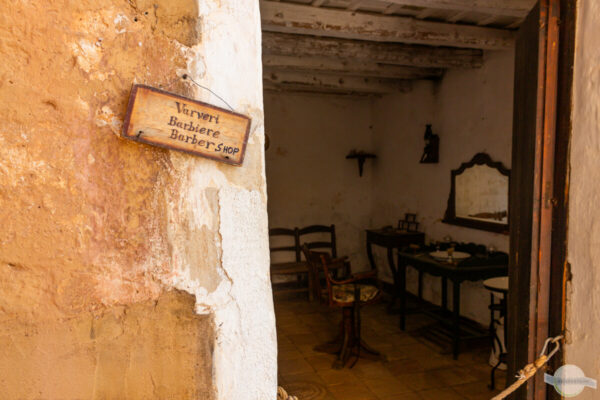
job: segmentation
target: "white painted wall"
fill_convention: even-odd
[[[493,245],[499,250],[508,251],[508,236],[445,224],[441,222],[445,212],[450,188],[450,171],[459,167],[461,163],[469,161],[477,152],[486,152],[496,161],[501,161],[509,169],[511,164],[514,52],[510,51],[485,52],[485,63],[481,69],[471,70],[450,70],[439,83],[422,82],[415,85],[412,92],[384,97],[374,104],[374,148],[379,157],[375,168],[373,182],[373,221],[375,226],[394,223],[407,212],[417,213],[421,229],[426,233],[428,240],[441,240],[448,234],[453,240]],[[480,282],[472,283],[464,283],[461,295],[461,311],[465,315],[483,323],[489,322],[489,295]],[[425,124],[432,124],[434,133],[440,136],[440,164],[419,164],[424,146]],[[425,298],[439,303],[441,296],[439,278],[426,278],[425,283]],[[408,283],[410,289],[416,291],[416,273],[411,271]]]
[[[600,221],[598,209],[600,202],[600,185],[598,181],[600,173],[600,49],[597,44],[600,36],[600,3],[595,0],[578,0],[574,85],[573,110],[573,125],[570,160],[571,168],[569,210],[568,261],[571,268],[572,278],[567,291],[567,344],[565,352],[566,363],[578,365],[588,377],[600,380],[600,358],[598,354],[600,350],[600,294],[600,272],[598,268],[600,260]],[[586,388],[577,398],[582,400],[595,399],[600,396],[600,392]]]
[[[316,223],[336,223],[339,235],[339,253],[350,255],[358,269],[364,269],[366,258],[364,229],[395,224],[407,212],[417,213],[421,228],[430,240],[441,240],[448,234],[455,240],[495,246],[499,250],[508,251],[508,236],[440,223],[446,208],[450,187],[450,171],[480,152],[485,152],[509,168],[511,162],[514,53],[510,51],[486,52],[484,67],[474,70],[450,70],[439,83],[426,81],[415,83],[412,91],[378,98],[369,98],[277,93],[268,92],[265,97],[266,130],[271,140],[271,148],[266,152],[270,226],[300,226]],[[486,324],[489,320],[489,295],[480,282],[463,284],[461,310],[464,315]],[[440,164],[419,164],[423,150],[425,126],[430,122],[441,139]],[[366,162],[364,177],[358,178],[356,163],[344,159],[351,148],[373,150],[379,158]],[[439,303],[441,294],[438,278],[426,278],[425,297]],[[391,281],[384,252],[376,251],[377,261],[383,279]],[[407,287],[416,292],[416,273],[411,270]]]
[[[265,92],[265,105],[266,131],[270,138],[270,148],[266,153],[269,223],[269,227],[301,227],[314,224],[336,225],[338,255],[346,255],[351,258],[354,270],[366,269],[365,237],[364,229],[371,226],[372,181],[374,177],[374,163],[370,159],[365,163],[363,176],[359,178],[357,161],[344,158],[351,149],[372,151],[371,99],[367,97],[354,97],[333,95]]]
[[[258,1],[236,0],[210,1],[198,2],[201,42],[194,47],[182,49],[188,56],[187,74],[225,99],[235,110],[253,118],[244,164],[239,167],[226,166],[206,160],[198,160],[173,152],[170,157],[174,169],[185,173],[188,190],[171,199],[171,220],[172,252],[175,271],[169,284],[196,295],[196,312],[213,314],[216,330],[213,366],[218,399],[254,400],[275,399],[277,387],[277,354],[275,322],[270,283],[264,159],[264,124],[262,86],[261,31]],[[193,246],[175,239],[181,235],[180,225],[187,226],[187,230],[195,232],[213,228],[216,224],[214,244],[220,251],[220,259],[214,267],[219,276],[212,276],[212,282],[206,282],[206,274],[199,274],[190,254]],[[196,96],[199,100],[224,107],[220,100],[205,90],[197,89]]]

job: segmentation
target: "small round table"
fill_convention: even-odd
[[[501,341],[496,332],[495,325],[500,323],[499,319],[496,319],[495,313],[499,312],[499,317],[504,319],[503,327],[504,341],[505,343],[507,336],[507,325],[506,321],[507,309],[506,297],[509,289],[509,284],[508,277],[498,277],[494,278],[488,279],[483,282],[484,287],[491,292],[491,302],[489,307],[490,311],[490,332],[493,342],[497,343],[500,353],[498,357],[498,361],[493,367],[491,374],[491,382],[490,387],[493,391],[495,387],[495,372],[502,363],[506,363],[507,354],[505,344]],[[496,303],[494,297],[494,293],[500,294],[501,298],[499,303]]]

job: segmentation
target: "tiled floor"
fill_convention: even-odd
[[[461,353],[459,360],[455,361],[439,347],[417,335],[418,329],[432,322],[425,317],[416,315],[408,316],[406,333],[398,329],[398,315],[388,315],[383,304],[366,307],[362,310],[363,338],[372,346],[386,355],[387,363],[362,359],[351,369],[334,370],[331,366],[336,356],[314,352],[312,347],[331,339],[336,332],[340,318],[340,310],[330,310],[325,306],[309,303],[304,299],[292,299],[276,299],[276,309],[279,350],[279,383],[292,395],[298,396],[299,400],[390,400],[394,399],[403,400],[430,399],[434,400],[489,399],[496,393],[488,389],[490,367],[486,361],[489,354],[485,348],[473,349]],[[497,387],[503,387],[505,380],[505,372],[499,371]]]

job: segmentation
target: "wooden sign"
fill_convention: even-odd
[[[176,150],[212,159],[233,165],[239,165],[243,162],[248,138],[251,120],[246,116],[219,108],[214,106],[144,85],[134,85],[130,97],[122,135],[128,139],[157,146]]]

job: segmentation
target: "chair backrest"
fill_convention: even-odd
[[[272,253],[287,252],[292,252],[296,262],[301,262],[301,252],[300,245],[299,232],[298,228],[291,229],[285,228],[269,228],[270,244],[270,252]],[[286,245],[273,245],[272,241],[278,241],[276,240],[270,240],[276,237],[283,237],[288,239]]]
[[[327,249],[332,258],[337,258],[337,250],[335,229],[335,225],[325,226],[327,225],[312,225],[299,229],[299,235],[301,243],[306,243],[310,250],[317,249]],[[325,233],[328,237],[324,240],[311,240],[314,236],[307,238],[304,236],[310,235],[314,235],[320,233],[322,238]]]
[[[321,294],[322,292],[320,276],[320,272],[324,271],[323,265],[321,257],[325,257],[329,261],[329,254],[326,252],[314,251],[309,249],[307,243],[302,244],[302,251],[307,262],[310,271],[309,278],[311,277],[315,280],[312,283],[313,291],[313,295],[321,301],[323,300]]]

